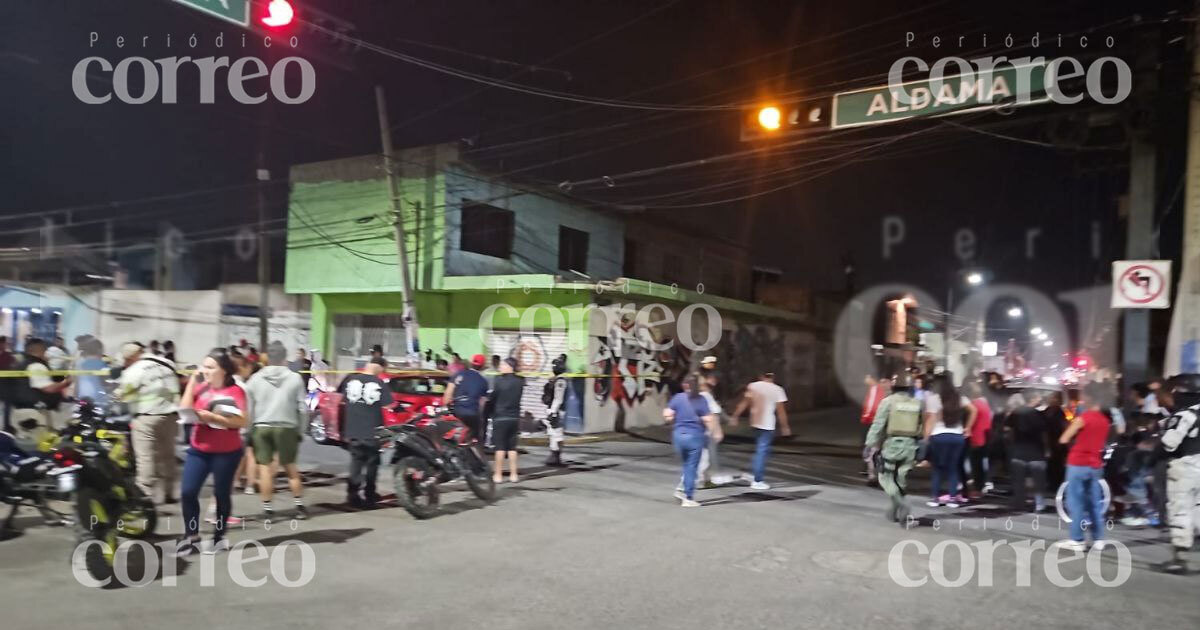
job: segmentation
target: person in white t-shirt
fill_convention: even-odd
[[[757,490],[766,490],[771,487],[764,481],[765,468],[770,449],[770,445],[777,427],[782,436],[790,436],[791,432],[787,417],[785,404],[788,400],[784,389],[774,382],[774,373],[765,371],[759,380],[747,385],[744,396],[732,415],[730,422],[731,427],[736,425],[739,417],[749,408],[751,415],[750,425],[754,428],[756,436],[756,446],[752,466],[752,479],[751,488]]]
[[[932,497],[926,504],[930,507],[945,506],[955,508],[965,503],[966,499],[959,490],[962,459],[966,442],[965,435],[969,433],[975,421],[977,413],[969,399],[959,393],[948,375],[941,375],[935,381],[933,390],[924,400],[926,418],[924,432],[928,445],[927,453],[932,467]],[[939,493],[944,481],[946,490],[944,494]]]

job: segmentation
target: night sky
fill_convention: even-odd
[[[372,85],[386,85],[397,147],[462,140],[474,160],[535,186],[613,177],[615,186],[580,184],[570,192],[588,201],[627,204],[655,196],[665,205],[706,204],[787,185],[783,190],[731,203],[643,210],[662,224],[664,240],[676,224],[731,240],[744,236],[755,263],[782,268],[786,280],[829,291],[845,288],[845,264],[854,265],[856,286],[903,279],[939,295],[957,261],[952,241],[958,228],[972,228],[978,239],[975,265],[991,270],[998,281],[1032,284],[1048,293],[1103,282],[1109,260],[1124,249],[1118,201],[1129,180],[1123,127],[1089,130],[1082,149],[1057,147],[1092,107],[1042,106],[956,118],[957,127],[939,122],[894,123],[853,134],[813,132],[813,144],[715,166],[673,170],[646,178],[622,178],[623,173],[759,147],[738,140],[741,111],[645,111],[583,105],[481,86],[364,50],[342,53],[317,33],[300,29],[301,54],[315,61],[317,94],[304,105],[271,105],[266,156],[275,177],[284,178],[287,165],[379,151]],[[834,91],[880,85],[890,64],[901,56],[1008,54],[1002,38],[1012,32],[1018,57],[1035,32],[1044,38],[1040,54],[1094,55],[1100,51],[1047,42],[1057,33],[1115,37],[1113,54],[1131,61],[1138,37],[1148,37],[1162,50],[1161,73],[1168,78],[1182,76],[1186,24],[1157,22],[1185,2],[1018,2],[842,3],[771,0],[445,1],[314,0],[296,3],[302,19],[313,6],[354,25],[351,35],[381,47],[496,79],[571,94],[674,105],[746,104],[787,92],[817,99]],[[71,68],[83,57],[261,55],[261,47],[240,50],[241,29],[166,0],[40,0],[7,2],[0,9],[0,109],[4,175],[0,180],[0,212],[9,216],[82,205],[73,218],[123,217],[123,234],[154,229],[159,218],[192,230],[252,221],[254,196],[243,189],[103,209],[97,204],[252,184],[258,148],[261,105],[238,105],[219,84],[217,104],[198,104],[196,78],[181,77],[179,105],[81,104],[70,91]],[[1162,87],[1148,105],[1158,120],[1163,256],[1177,255],[1184,102],[1182,87]],[[882,257],[881,222],[888,215],[904,217],[908,236],[888,260]],[[1025,259],[1025,230],[1041,227],[1037,261]],[[839,157],[853,147],[919,131],[912,138]],[[1091,222],[1101,223],[1103,259],[1091,259]],[[0,247],[26,236],[4,232],[31,224],[0,222]],[[284,217],[284,195],[272,195],[272,215]],[[201,42],[194,52],[181,46],[193,32]],[[938,51],[929,46],[934,34],[945,40]],[[906,32],[915,32],[918,42],[905,48]],[[137,43],[117,49],[117,35]],[[226,49],[210,44],[223,31]],[[1133,106],[1117,106],[1122,121]],[[1006,140],[963,127],[1010,136]]]

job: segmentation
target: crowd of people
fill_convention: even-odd
[[[1200,482],[1200,474],[1169,487],[1170,467],[1200,467],[1200,442],[1194,417],[1200,406],[1187,408],[1197,400],[1176,400],[1175,391],[1160,380],[1134,385],[1127,406],[1119,405],[1116,382],[1102,377],[1092,380],[1078,390],[1048,391],[1030,387],[1009,389],[995,373],[956,387],[950,374],[908,374],[868,378],[869,387],[860,418],[864,428],[864,472],[870,484],[879,484],[891,498],[888,517],[904,524],[910,509],[904,499],[908,473],[915,467],[929,467],[932,479],[928,508],[956,508],[998,492],[992,471],[1005,473],[1008,506],[1015,512],[1044,512],[1065,482],[1063,499],[1071,518],[1069,538],[1060,543],[1063,547],[1084,550],[1089,536],[1093,547],[1103,548],[1108,513],[1101,480],[1111,487],[1120,524],[1131,527],[1170,526],[1177,548],[1190,548],[1194,513],[1200,506],[1200,497],[1193,486]],[[1178,570],[1180,559],[1169,567]]]

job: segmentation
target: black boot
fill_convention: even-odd
[[[564,466],[561,459],[561,449],[557,450],[551,450],[545,462],[546,465],[554,467],[560,467]]]
[[[1172,560],[1162,564],[1160,568],[1164,572],[1177,575],[1185,575],[1188,571],[1186,561],[1184,557],[1186,550],[1177,547],[1173,547]]]

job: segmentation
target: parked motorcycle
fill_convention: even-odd
[[[0,502],[11,506],[11,510],[0,525],[0,541],[16,534],[12,524],[21,506],[36,508],[49,525],[69,525],[72,521],[68,515],[60,512],[50,506],[49,500],[66,500],[75,489],[75,471],[57,467],[53,460],[26,451],[18,446],[15,438],[12,434],[0,431]]]
[[[81,403],[75,413],[75,422],[63,430],[51,451],[53,461],[61,468],[75,474],[75,505],[80,544],[95,540],[103,541],[105,545],[88,544],[83,560],[89,575],[99,581],[111,576],[118,535],[141,539],[153,534],[157,525],[157,515],[153,501],[136,486],[133,479],[134,464],[129,447],[129,425],[119,417],[107,417],[103,410]]]
[[[418,414],[408,423],[383,427],[378,430],[379,439],[393,447],[392,462],[396,496],[401,505],[416,518],[427,519],[439,512],[439,484],[463,478],[472,492],[480,499],[490,502],[495,499],[496,491],[489,464],[480,455],[469,436],[466,427],[446,411]]]

